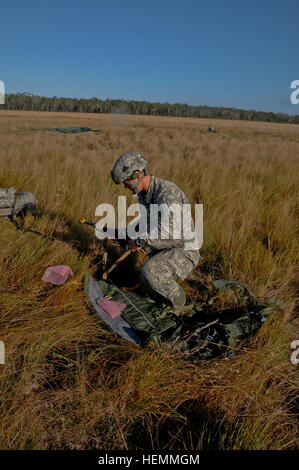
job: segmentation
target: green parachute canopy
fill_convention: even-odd
[[[186,313],[180,316],[168,309],[161,309],[154,303],[134,292],[125,290],[105,280],[95,281],[89,273],[85,278],[85,290],[89,300],[90,307],[110,329],[125,339],[143,345],[153,342],[160,344],[168,341],[174,350],[184,353],[186,357],[194,362],[214,358],[221,355],[229,356],[233,354],[236,347],[243,341],[254,335],[266,320],[269,314],[282,309],[283,305],[280,299],[267,298],[262,303],[242,284],[237,282],[224,280],[216,280],[212,282],[212,293],[204,303],[196,304]],[[97,300],[105,297],[126,304],[120,316],[112,319],[98,304]],[[213,303],[220,293],[230,294],[235,297],[235,305],[231,308],[221,309],[213,308]]]

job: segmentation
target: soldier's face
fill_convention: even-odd
[[[141,177],[143,173],[142,173],[138,176],[139,177],[132,180],[130,180],[130,183],[134,184],[138,184],[138,182]],[[125,188],[131,190],[132,192],[134,191],[132,187],[126,183],[125,182],[123,183]],[[139,188],[138,186],[138,190],[140,190],[143,188]],[[142,185],[142,182],[141,183]]]

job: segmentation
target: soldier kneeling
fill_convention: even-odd
[[[186,300],[185,291],[176,281],[177,277],[183,281],[187,276],[197,265],[200,257],[198,249],[190,249],[190,240],[186,241],[182,229],[180,238],[174,238],[174,232],[173,217],[169,221],[168,239],[164,239],[161,235],[165,229],[160,217],[158,221],[157,232],[158,236],[154,239],[150,237],[150,206],[154,204],[160,206],[165,204],[170,208],[175,205],[181,208],[189,202],[184,192],[173,183],[159,178],[148,173],[147,160],[142,156],[133,152],[129,152],[120,156],[116,162],[111,172],[112,179],[117,184],[123,183],[125,188],[127,188],[137,195],[139,203],[145,207],[147,216],[146,224],[147,231],[144,237],[130,240],[130,249],[134,252],[143,248],[148,255],[148,260],[142,265],[140,276],[141,283],[148,293],[155,300],[168,302],[173,308],[184,307]]]

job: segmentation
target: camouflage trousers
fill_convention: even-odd
[[[175,247],[170,249],[158,251],[158,252],[150,256],[148,260],[142,266],[140,274],[140,278],[142,286],[150,296],[156,300],[162,300],[161,297],[172,302],[178,292],[180,287],[176,280],[177,279],[184,280],[187,276],[196,266],[200,258],[199,253],[195,251],[191,253],[184,250],[185,249]]]

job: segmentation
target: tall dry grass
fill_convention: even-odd
[[[27,233],[19,233],[4,219],[0,221],[0,339],[6,344],[6,364],[0,367],[0,449],[80,449],[87,448],[110,449],[286,449],[295,447],[295,366],[290,363],[290,342],[296,338],[294,308],[296,287],[297,239],[296,211],[298,207],[296,188],[298,168],[299,128],[293,125],[223,121],[212,121],[219,133],[215,135],[203,135],[199,129],[207,127],[207,121],[195,119],[0,111],[0,186],[32,191],[39,201],[40,214],[37,218],[27,217],[26,224],[48,234],[56,234],[68,242],[52,241]],[[184,190],[192,203],[204,203],[204,240],[198,272],[203,276],[222,277],[242,281],[259,297],[279,296],[285,300],[286,308],[282,314],[273,315],[251,342],[232,359],[218,359],[198,366],[190,364],[164,346],[143,349],[120,339],[106,329],[89,310],[82,285],[83,276],[94,264],[103,247],[94,237],[92,231],[78,224],[79,217],[94,219],[95,207],[102,202],[116,203],[118,194],[124,194],[123,188],[112,185],[109,174],[116,157],[128,150],[141,152],[148,158],[151,173],[174,182]],[[75,274],[75,278],[59,288],[42,283],[41,279],[45,266],[68,263]],[[81,126],[102,129],[101,134],[65,135],[37,132],[35,128]]]

